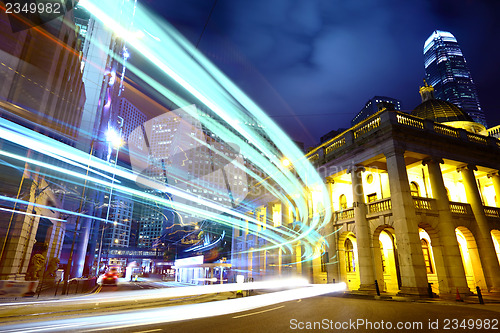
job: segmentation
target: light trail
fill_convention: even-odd
[[[2,208],[0,208],[1,211],[11,212],[13,213],[25,215],[29,216],[45,218],[51,220],[63,222],[68,222],[65,220],[49,216],[42,215],[38,214],[29,213],[17,210]]]
[[[241,298],[210,302],[166,307],[156,309],[136,311],[132,314],[126,313],[103,315],[88,317],[53,320],[42,323],[24,323],[1,327],[0,332],[30,332],[53,331],[65,331],[69,330],[87,332],[109,329],[117,330],[139,326],[161,324],[185,320],[197,319],[236,313],[290,301],[313,297],[345,290],[345,283],[333,284],[312,285],[299,287],[288,290]]]
[[[82,0],[80,4],[114,30],[117,35],[127,36],[127,45],[141,53],[157,67],[158,72],[175,80],[197,100],[216,114],[216,118],[196,116],[196,108],[184,108],[194,117],[198,118],[202,126],[214,133],[223,141],[233,143],[240,147],[240,153],[246,160],[251,161],[257,170],[265,171],[268,176],[262,176],[250,168],[238,162],[232,164],[260,183],[271,195],[292,207],[298,218],[299,231],[277,227],[267,223],[263,231],[261,220],[244,214],[248,203],[244,202],[238,207],[227,207],[219,203],[196,195],[173,185],[160,182],[102,160],[4,119],[0,119],[0,137],[15,144],[40,153],[47,157],[43,161],[29,158],[15,152],[0,150],[0,155],[41,168],[47,176],[51,172],[67,176],[73,184],[86,184],[102,191],[112,188],[114,193],[132,195],[142,203],[155,202],[164,207],[243,230],[268,241],[267,245],[249,251],[259,251],[276,248],[291,249],[291,245],[299,241],[304,245],[303,260],[310,260],[320,254],[314,249],[324,242],[320,229],[329,222],[331,215],[330,199],[323,181],[314,168],[282,130],[252,101],[198,51],[168,24],[158,19],[139,4],[135,10],[135,23],[132,32],[109,16],[117,1]],[[153,87],[161,94],[181,106],[190,104],[138,69],[129,65],[129,70]],[[125,179],[159,191],[164,197],[166,193],[181,198],[187,203],[180,202],[125,186]],[[84,216],[103,221],[102,219],[80,213],[44,206],[67,214]],[[209,145],[207,146],[213,154],[230,162],[223,152]],[[285,157],[292,162],[293,167],[285,168],[281,165],[281,157]],[[255,124],[261,124],[267,130],[265,137]],[[16,199],[0,197],[11,202]],[[316,195],[309,194],[313,187]],[[135,1],[123,5],[135,5]],[[187,182],[178,176],[180,182]],[[197,207],[189,203],[197,203]]]
[[[70,159],[78,161],[86,161],[90,167],[112,173],[122,178],[138,182],[151,188],[155,188],[165,193],[171,193],[185,199],[189,202],[196,202],[215,211],[209,211],[203,208],[198,208],[191,205],[173,201],[125,186],[94,177],[52,164],[28,158],[24,156],[7,152],[0,150],[0,154],[11,158],[30,163],[77,178],[83,180],[109,188],[120,193],[134,195],[144,200],[156,201],[166,207],[213,220],[226,225],[247,228],[245,221],[249,221],[249,232],[256,233],[273,244],[286,244],[289,238],[297,237],[297,233],[290,230],[284,230],[268,225],[266,232],[259,231],[259,221],[240,212],[220,205],[212,201],[200,198],[193,194],[145,177],[137,175],[129,170],[111,165],[107,162],[86,154],[74,148],[37,133],[4,119],[0,119],[0,136],[7,140],[29,149],[44,153],[50,149],[54,158],[61,156],[65,159]],[[39,205],[41,207],[56,210],[72,215],[78,215],[104,221],[104,219],[62,209]],[[1,196],[0,199],[11,201],[16,201],[16,199]],[[22,203],[30,204],[21,200],[17,200]]]
[[[2,303],[2,306],[21,306],[33,304],[61,304],[70,303],[76,300],[82,304],[86,303],[90,304],[101,303],[108,303],[124,301],[129,301],[132,299],[139,299],[144,301],[151,300],[157,300],[167,298],[172,298],[183,297],[206,294],[211,294],[241,290],[268,290],[286,288],[296,288],[300,287],[311,286],[307,280],[303,278],[290,278],[286,279],[276,279],[263,281],[242,283],[234,283],[218,284],[199,286],[190,286],[174,288],[166,288],[150,290],[142,290],[124,291],[102,294],[93,294],[75,298],[51,300],[7,303]]]
[[[285,203],[293,194],[300,194],[292,201],[302,222],[300,233],[286,240],[277,239],[264,249],[269,249],[291,244],[300,240],[306,245],[305,257],[311,259],[314,255],[313,248],[323,241],[319,235],[319,229],[329,222],[331,211],[327,190],[321,178],[308,160],[304,158],[303,154],[280,128],[249,98],[195,48],[167,23],[161,20],[138,3],[134,20],[134,30],[130,30],[110,15],[113,1],[83,0],[79,4],[88,10],[119,36],[127,36],[127,44],[139,52],[155,66],[160,74],[173,79],[195,99],[215,113],[219,119],[200,117],[201,124],[226,142],[234,142],[240,146],[243,154],[261,170],[266,170],[279,190],[272,188],[268,181],[262,184]],[[190,104],[164,87],[146,74],[129,66],[129,70],[165,97],[182,107]],[[318,212],[309,217],[309,195],[306,193],[311,186],[317,188],[322,214]],[[294,171],[281,167],[281,156],[285,156],[292,161]],[[272,144],[251,124],[262,123]],[[275,231],[265,231],[258,235],[266,234],[268,238],[274,239]]]

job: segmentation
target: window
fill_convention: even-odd
[[[353,245],[351,240],[348,237],[345,242],[345,252],[346,268],[346,272],[350,273],[351,272],[355,272],[355,268],[354,251]]]
[[[410,185],[410,191],[412,196],[416,197],[420,196],[419,191],[419,187],[417,183],[415,182],[411,182]]]
[[[424,239],[421,239],[422,250],[423,252],[426,269],[428,274],[433,274],[434,272],[432,264],[430,251],[428,242]]]
[[[377,200],[377,195],[376,193],[372,193],[372,194],[367,195],[367,202],[369,203],[373,202]]]
[[[340,194],[339,201],[339,206],[340,210],[347,209],[347,200],[345,195],[343,193],[341,196]]]
[[[328,263],[329,259],[329,257],[328,252],[324,252],[322,256],[321,257],[321,272],[325,272],[327,271],[326,264]]]

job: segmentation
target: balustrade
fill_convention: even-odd
[[[413,197],[414,203],[416,209],[425,210],[432,210],[433,208],[431,203],[434,199],[419,197]]]
[[[398,113],[397,115],[397,119],[398,123],[417,128],[422,129],[424,129],[424,124],[422,119],[418,119],[409,117],[405,115]]]
[[[450,202],[450,211],[455,214],[467,215],[472,214],[471,212],[470,205],[466,203],[454,202]]]
[[[392,205],[390,197],[386,199],[384,199],[373,202],[368,204],[368,212],[369,214],[374,213],[390,210],[392,209]]]
[[[348,209],[347,209],[335,212],[337,221],[339,220],[354,219],[354,209],[352,208]]]
[[[493,217],[500,218],[500,208],[494,207],[484,206],[484,211],[486,216],[491,217]]]

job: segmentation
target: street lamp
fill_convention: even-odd
[[[121,122],[120,123],[120,130],[118,134],[114,129],[110,128],[108,130],[106,133],[106,139],[110,147],[107,160],[109,161],[112,149],[112,148],[116,148],[115,164],[111,183],[111,187],[109,196],[106,216],[105,220],[105,224],[107,224],[109,219],[110,210],[113,191],[113,187],[115,179],[117,163],[120,148],[124,143],[121,137],[123,125],[123,118],[120,117]],[[102,250],[103,239],[105,226],[103,226],[101,236],[97,264],[97,270],[99,270],[100,266]]]

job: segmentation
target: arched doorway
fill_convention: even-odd
[[[327,273],[326,266],[328,261],[325,243],[323,239],[315,246],[314,253],[314,258],[312,262],[313,270],[313,280],[315,284],[320,284],[327,283]]]
[[[381,271],[383,275],[383,280],[384,284],[382,289],[388,292],[395,292],[399,291],[400,287],[400,280],[398,270],[397,253],[396,249],[394,233],[389,229],[385,229],[380,232],[379,238],[380,254],[381,259],[380,262],[381,267]]]
[[[475,290],[477,285],[482,289],[487,289],[485,282],[484,275],[478,250],[474,236],[466,227],[459,227],[455,229],[463,264],[468,286],[471,290]]]
[[[353,233],[349,233],[341,236],[339,240],[339,266],[341,274],[342,280],[346,283],[349,290],[355,290],[359,289],[360,285],[360,281],[358,265],[357,247],[356,240]]]
[[[436,264],[434,258],[434,251],[433,251],[431,239],[428,233],[423,229],[419,227],[419,235],[421,242],[422,251],[426,268],[427,278],[428,282],[432,284],[433,292],[439,293],[439,280],[437,274]]]
[[[493,230],[492,229],[491,234],[493,240],[495,251],[497,255],[497,258],[500,265],[500,231],[498,230]]]

